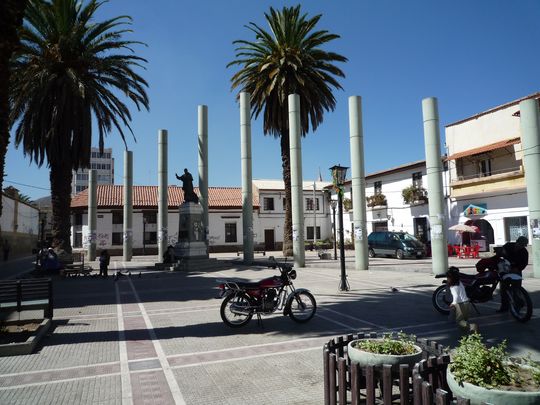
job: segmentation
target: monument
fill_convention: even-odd
[[[208,248],[203,218],[203,208],[199,203],[199,199],[193,188],[193,178],[187,169],[184,169],[184,173],[181,177],[175,174],[177,179],[183,182],[182,188],[184,196],[184,201],[179,207],[179,224],[178,241],[174,248],[174,253],[176,264],[173,270],[183,270],[198,269],[208,262]]]

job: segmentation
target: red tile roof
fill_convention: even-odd
[[[230,208],[242,208],[242,190],[238,187],[209,187],[208,191],[209,195],[209,209]],[[98,207],[123,207],[123,185],[97,185],[97,203]],[[158,186],[133,186],[133,208],[152,207],[157,208],[158,204]],[[178,207],[183,201],[183,190],[178,186],[168,186],[168,207]],[[72,198],[71,205],[71,209],[83,208],[87,208],[88,202],[88,189],[77,194]],[[259,208],[259,199],[258,194],[254,192],[253,197],[253,208]],[[195,188],[195,192],[200,195],[198,188]]]
[[[447,157],[447,160],[453,160],[464,157],[478,154],[498,149],[501,149],[521,142],[520,137],[517,137],[509,139],[490,144],[464,151],[453,154]]]

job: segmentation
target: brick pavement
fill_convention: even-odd
[[[338,293],[339,270],[337,264],[329,262],[323,267],[298,270],[297,287],[309,288],[316,296],[319,308],[316,317],[307,324],[299,325],[280,315],[265,317],[262,329],[255,321],[240,330],[230,329],[223,324],[219,315],[220,300],[215,300],[214,277],[237,277],[253,280],[272,275],[275,270],[234,266],[229,269],[199,274],[154,272],[145,269],[146,263],[137,261],[127,264],[132,273],[143,272],[141,277],[123,278],[118,281],[89,278],[54,279],[55,317],[54,328],[34,355],[0,358],[0,404],[7,404],[206,404],[210,403],[237,404],[313,404],[322,403],[322,383],[321,352],[324,342],[333,336],[354,331],[404,330],[451,345],[459,337],[455,327],[434,311],[431,305],[431,292],[440,283],[425,272],[430,263],[402,262],[375,259],[372,272],[348,272],[352,290],[347,293]],[[513,353],[531,353],[540,359],[539,319],[536,315],[528,324],[521,325],[506,315],[494,314],[497,302],[479,306],[482,314],[478,319],[482,333],[493,343],[508,335]],[[535,307],[540,307],[540,280],[528,279],[524,285],[531,293]],[[125,266],[120,262],[113,262],[119,269]],[[394,293],[390,291],[391,286],[399,290]],[[321,264],[311,258],[311,264]]]

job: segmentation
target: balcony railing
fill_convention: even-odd
[[[458,175],[457,179],[453,179],[451,182],[452,185],[457,185],[476,182],[489,181],[497,180],[514,177],[522,176],[524,173],[522,165],[498,170],[492,170],[489,174],[483,173],[479,173],[467,175]]]

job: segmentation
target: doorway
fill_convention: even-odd
[[[380,221],[378,222],[373,222],[372,224],[373,228],[373,232],[380,231],[387,231],[388,229],[388,221]]]
[[[476,244],[480,246],[480,251],[489,251],[490,244],[494,244],[494,231],[491,225],[487,220],[481,219],[475,220],[469,220],[465,222],[465,225],[475,226],[478,228],[478,232],[474,233],[463,232],[462,236],[462,240],[463,244],[471,246]]]
[[[265,251],[271,251],[275,250],[275,234],[274,229],[265,229],[264,232],[264,239]]]
[[[414,227],[414,234],[417,239],[423,243],[427,243],[428,239],[427,234],[428,236],[427,227],[427,218],[425,217],[418,217],[413,219]]]

